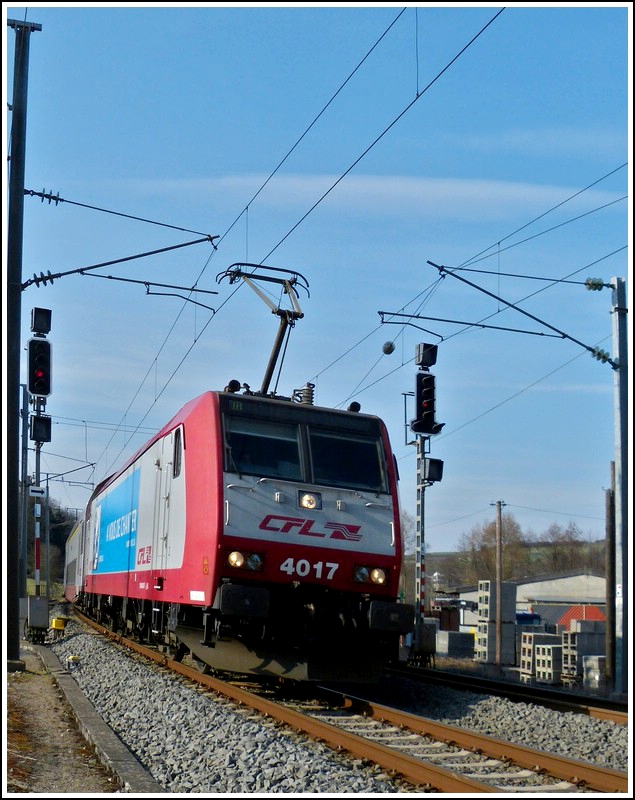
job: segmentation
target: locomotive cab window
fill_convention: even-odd
[[[225,441],[225,468],[226,472],[270,478],[377,493],[389,493],[389,471],[379,421],[375,418],[308,407],[300,404],[264,401],[253,398],[236,398],[232,395],[221,400]]]
[[[276,477],[289,480],[303,480],[300,451],[297,426],[246,418],[228,417],[226,425],[227,470],[241,474],[256,475],[263,477]]]
[[[326,432],[318,430],[310,430],[310,443],[313,478],[315,483],[339,486],[352,489],[369,490],[377,493],[388,492],[387,474],[381,441],[378,439],[358,436],[341,432]]]

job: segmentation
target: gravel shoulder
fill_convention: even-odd
[[[5,704],[7,732],[6,740],[7,752],[3,797],[8,793],[39,793],[55,796],[67,793],[75,795],[117,793],[122,791],[117,779],[100,761],[95,751],[82,734],[65,697],[35,651],[23,644],[19,658],[25,663],[25,671],[7,672],[7,687]]]

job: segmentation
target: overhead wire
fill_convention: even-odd
[[[183,227],[125,213],[107,209],[88,204],[70,200],[59,196],[59,192],[55,195],[50,192],[39,192],[32,190],[25,190],[24,195],[40,197],[42,202],[46,199],[56,205],[60,203],[64,203],[104,213],[154,225],[196,234],[207,238],[210,234]]]
[[[583,356],[585,353],[580,353],[539,378],[480,414],[457,427],[443,432],[438,435],[437,439],[445,439],[484,417],[538,385]],[[568,276],[589,268],[589,267],[619,252],[626,248],[619,248],[611,253],[580,269],[575,271]],[[434,525],[428,525],[428,528],[437,527],[454,522],[459,520],[454,520]],[[413,452],[410,450],[404,455],[397,460],[403,460],[412,456]],[[543,287],[525,298],[521,302],[536,294],[550,287]],[[606,336],[596,344],[600,344],[610,337]],[[483,319],[488,319],[500,312],[496,312]],[[457,332],[448,338],[458,335]],[[560,281],[557,279],[552,282],[556,283]],[[551,512],[554,513],[563,513],[561,512]]]
[[[540,512],[549,514],[566,516],[570,518],[575,517],[586,519],[605,521],[604,518],[600,517],[563,512],[546,509],[536,508],[506,503],[508,507]]]
[[[617,203],[622,202],[628,199],[628,195],[624,195],[601,206],[595,208],[577,216],[557,224],[549,228],[501,249],[496,255],[507,251],[548,233],[550,233],[560,228],[589,216],[600,211],[604,210]],[[465,263],[477,263],[490,257],[495,254],[491,254],[486,256],[476,257]],[[463,265],[453,268],[458,271]]]
[[[400,18],[407,9],[403,8],[359,62],[356,66],[314,118],[301,135],[291,147],[248,202],[244,208],[220,239],[221,243],[238,222],[243,214],[247,213],[249,208],[310,131],[360,68]]]
[[[599,520],[603,518],[591,516],[543,509],[539,509],[507,503],[504,504],[508,507],[540,512],[549,514],[566,516],[570,518],[575,517],[584,519]],[[426,530],[442,527],[450,524],[454,524],[463,520],[485,512],[490,510],[488,506],[465,515],[441,522],[435,523],[426,522]]]
[[[438,439],[445,439],[461,430],[479,420],[538,385],[583,356],[585,353],[580,353],[562,364],[498,403],[475,417],[467,421],[461,425],[450,430],[446,430],[438,435]],[[538,278],[538,280],[550,280],[552,285],[563,282],[569,282],[565,279],[585,270],[618,253],[627,248],[620,247],[608,254],[570,273],[562,279],[548,279]],[[518,302],[522,302],[552,287],[547,287],[543,287],[528,295]],[[451,524],[464,518],[462,517],[456,520],[452,520],[427,526],[429,528],[442,526],[447,524]],[[412,456],[414,452],[411,450],[397,460],[401,461]],[[448,336],[447,339],[452,338],[469,329],[465,328]],[[502,312],[500,310],[480,320],[489,319]],[[608,336],[596,343],[598,346],[608,338]],[[526,277],[511,274],[511,277]],[[571,197],[576,197],[579,193],[577,193]],[[544,216],[547,212],[544,213],[538,219]],[[562,512],[549,512],[552,513],[564,513]],[[594,520],[595,517],[588,517]],[[596,184],[591,184],[588,188]]]
[[[489,20],[423,89],[419,90],[417,76],[417,91],[415,97],[385,129],[376,138],[349,167],[314,204],[265,257],[262,262],[267,260],[281,245],[370,151],[397,123],[409,110],[467,50],[498,17],[506,9],[502,8]],[[224,234],[219,239],[219,245],[244,213],[270,181],[346,85],[407,9],[403,8],[338,89],[279,163]],[[129,411],[166,343],[169,336],[181,315],[187,301],[184,305],[153,361],[128,407]],[[176,369],[168,379],[160,393],[155,398],[152,408],[175,374]],[[196,286],[209,262],[209,258],[194,284]],[[177,366],[177,370],[192,350],[193,344]],[[209,319],[201,333],[205,330],[210,321]],[[232,297],[239,287],[228,298]],[[149,409],[143,419],[147,417]],[[59,202],[59,196],[55,199]]]
[[[500,243],[505,241],[592,188],[613,175],[627,166],[627,162],[625,162],[579,190],[570,195],[564,200],[551,207],[520,227],[498,240],[495,244],[489,246],[457,267],[459,269],[468,271],[466,265],[475,263],[479,260],[485,260],[480,257],[493,247],[497,247],[496,256],[500,255]],[[534,278],[536,280],[542,280],[549,281],[553,284],[564,282],[568,278],[582,271],[619,252],[625,248],[621,247],[609,254],[569,274],[562,279]],[[470,326],[446,337],[446,341],[468,330]],[[543,288],[525,297],[517,302],[523,302],[543,290]],[[495,316],[497,311],[483,318],[478,322],[483,322]],[[556,229],[558,226],[542,231],[539,235],[543,235]],[[518,244],[525,243],[536,236],[524,240]],[[574,222],[581,217],[576,217],[567,222]],[[509,277],[519,277],[511,273]],[[413,301],[410,301],[404,308],[408,307]]]
[[[254,195],[247,204],[245,208],[223,235],[220,240],[221,241],[225,238],[234,226],[239,221],[243,214],[248,213],[249,206],[256,200],[259,195],[299,144],[329,105],[341,90],[345,84],[343,84],[338,91],[297,141]],[[399,116],[367,149],[331,187],[312,207],[296,224],[285,236],[268,254],[263,261],[270,257],[309,215],[327,196],[359,162],[370,150],[393,126],[399,120]],[[211,321],[211,317],[207,322],[198,336],[189,348],[159,393],[139,424],[140,426],[148,415],[150,411],[161,395],[165,390],[188,356],[204,331],[205,331]],[[169,337],[177,323],[187,304],[182,307],[160,348],[151,365],[128,408],[129,411],[143,386],[146,379],[156,364],[158,359],[167,343]],[[589,214],[607,207],[624,199],[623,197],[599,208],[562,223],[534,236],[528,238],[513,244],[502,250],[499,249],[499,253],[530,241],[538,236],[545,234],[576,220],[581,219]],[[475,421],[486,414],[498,408],[534,386],[542,380],[544,380],[576,359],[575,358],[554,370],[535,382],[495,406],[483,414],[476,417],[471,422]],[[527,223],[512,233],[500,240],[501,242],[505,241],[543,217],[575,197],[593,186],[601,180],[600,178],[598,181],[573,195],[569,198],[551,209],[546,211],[534,220]],[[373,331],[363,338],[321,371],[318,375],[320,375],[328,370],[332,366],[343,358],[353,350],[360,344],[376,332],[382,326],[380,325],[373,329]],[[479,272],[479,270],[470,270],[466,265],[478,263],[490,256],[482,255],[488,251],[486,249],[462,264],[458,269],[463,269],[467,271]],[[565,279],[558,279],[540,278],[528,276],[522,276],[509,274],[509,277],[524,277],[528,279],[549,281],[553,284],[558,282],[563,283],[576,283],[573,281],[568,281]],[[357,389],[375,368],[381,359],[381,357],[369,370],[364,377],[353,391],[354,394]],[[443,436],[451,435],[471,423],[467,422],[458,428],[445,432]],[[417,83],[417,96],[413,102],[402,112],[401,116],[409,109],[420,95]],[[527,299],[540,291],[545,291],[548,287],[544,287],[534,293],[529,295],[518,302],[523,302]],[[198,282],[204,273],[209,263],[209,257],[206,263],[199,275]],[[221,304],[221,307],[227,303],[238,289],[232,292],[225,302]],[[394,25],[397,20],[405,10],[404,8],[392,24]],[[584,267],[570,274],[575,274],[589,267]],[[388,375],[391,375],[401,367],[391,371]],[[149,220],[144,220],[141,218],[135,218],[141,221],[151,222]],[[354,72],[348,77],[347,82],[353,76]],[[625,248],[621,248],[615,251],[612,255]],[[608,254],[598,261],[608,258]],[[412,304],[412,300],[405,306],[407,307]],[[375,381],[371,386],[375,385],[380,381]],[[365,58],[373,51],[371,49]],[[612,172],[615,172],[622,167],[619,167]],[[362,60],[356,69],[361,66]],[[188,230],[185,227],[180,230]],[[162,223],[153,223],[157,225]],[[508,273],[502,273],[504,276]],[[452,336],[459,335],[455,333]],[[175,226],[166,226],[169,227],[177,227]],[[375,46],[379,43],[379,39]],[[75,205],[83,205],[78,203]],[[94,209],[97,210],[104,210],[102,209]],[[124,214],[123,216],[130,216]],[[446,338],[453,338],[450,336]],[[193,233],[199,233],[195,231]],[[578,359],[580,356],[576,356]],[[386,31],[384,35],[388,32]],[[484,318],[488,319],[489,317]],[[417,79],[418,82],[418,74]]]
[[[489,246],[458,266],[463,267],[469,264],[473,263],[489,250],[495,247],[499,247],[501,242],[505,241],[559,208],[613,175],[628,166],[628,162],[625,162],[620,165],[596,180],[566,198],[515,230],[505,236],[494,244]]]
[[[222,243],[244,214],[248,215],[250,207],[268,184],[344,88],[400,18],[407,8],[403,8],[363,57],[356,66],[331,97],[280,161],[223,234],[219,238],[217,247]],[[165,390],[191,352],[194,346],[211,323],[211,317],[187,350],[166,382],[160,393],[156,395],[153,402],[146,412],[141,422],[145,420],[161,395]],[[147,378],[158,359],[187,305],[186,300],[167,334],[147,372],[128,406],[127,413],[138,396]],[[238,284],[223,302],[216,308],[216,314],[228,303],[241,288],[242,284]],[[209,263],[209,257],[194,283],[194,287],[198,284],[206,270]],[[117,457],[121,454],[127,445],[126,443]],[[105,449],[110,445],[109,441]]]
[[[407,112],[469,48],[500,15],[506,9],[502,8],[498,11],[445,66],[427,85],[423,90],[417,92],[415,97],[366,149],[314,204],[262,260],[261,263],[267,260],[331,192]],[[406,9],[402,9],[398,16],[366,55],[329,102],[311,124],[309,130],[343,87],[399,18]],[[142,422],[146,418],[151,409],[174,376],[191,351],[198,338],[188,350],[166,382],[162,390],[144,416]],[[263,188],[303,138],[305,134],[303,134],[263,185]],[[241,213],[232,224],[226,233],[219,237],[219,246],[227,234],[240,218]],[[241,286],[239,285],[227,299],[231,299]],[[204,267],[194,285],[199,281],[205,269]],[[255,199],[261,190],[259,190],[249,204]],[[204,331],[211,320],[207,321]],[[142,386],[137,391],[137,396]]]
[[[485,411],[452,430],[447,430],[439,434],[437,438],[438,440],[447,438],[496,410],[538,385],[583,356],[585,353],[580,353],[539,378]],[[549,278],[536,278],[534,279],[548,281],[552,285],[543,287],[528,295],[518,302],[524,302],[531,297],[550,288],[557,283],[571,282],[566,280],[574,275],[579,273],[626,249],[625,245],[580,268],[571,272],[563,278],[547,279]],[[531,222],[536,221],[575,197],[584,191],[591,188],[600,181],[613,174],[622,167],[616,169],[609,173],[599,180],[594,182],[584,189],[572,195],[566,200],[541,215]],[[377,380],[356,392],[358,394],[371,388],[400,370],[406,364],[402,363]],[[427,526],[428,528],[439,527],[456,522],[483,512],[477,511],[462,517],[452,520]],[[469,329],[473,329],[473,324],[460,331],[445,337],[448,340]],[[407,453],[397,459],[401,461],[414,455],[414,451],[410,448]],[[497,315],[501,310],[484,317],[482,321]],[[516,232],[524,229],[532,223],[521,226]],[[532,277],[530,276],[522,276],[511,274],[511,277]],[[598,345],[610,337],[605,337],[597,343]],[[556,228],[552,228],[542,232],[545,234]],[[476,263],[469,259],[466,263]],[[573,218],[570,222],[576,221],[579,218]],[[414,360],[414,356],[410,361],[405,363],[410,363]],[[564,513],[562,512],[551,512],[554,513]],[[507,238],[515,234],[510,234]],[[372,332],[376,332],[377,328]],[[523,241],[530,241],[528,239]],[[410,304],[409,302],[405,307]],[[594,519],[594,517],[588,517]]]
[[[426,522],[426,530],[436,527],[440,527],[449,524],[453,524],[460,521],[474,516],[485,512],[490,510],[489,506],[477,510],[453,519],[444,521],[439,523],[433,524]]]
[[[489,414],[528,391],[549,378],[561,370],[567,367],[575,361],[582,357],[585,353],[579,353],[575,356],[529,384],[520,389],[513,394],[459,426],[448,431],[440,433],[437,438],[439,439],[443,438],[445,439]]]
[[[502,8],[498,11],[446,65],[427,85],[423,90],[417,92],[416,96],[401,112],[316,202],[265,257],[261,263],[267,260],[346,176],[409,110],[467,50],[500,15],[506,9]],[[308,132],[355,73],[404,12],[405,7],[364,57],[342,85],[274,170],[245,208],[249,206],[275,174]],[[144,421],[151,409],[170,382],[200,337],[200,334],[195,340],[168,379],[143,418]],[[219,239],[219,245],[228,233],[242,216],[242,211],[229,228]],[[129,409],[143,386],[144,378],[128,408]],[[193,285],[196,286],[206,269],[207,263]],[[231,298],[241,286],[237,286],[227,299]],[[209,326],[210,319],[206,324],[203,331]],[[162,349],[167,341],[167,336],[161,348]],[[152,363],[156,363],[157,356]],[[177,317],[178,320],[183,309]],[[152,364],[146,376],[152,368]]]
[[[499,10],[445,66],[422,90],[417,92],[414,98],[373,141],[361,154],[341,175],[285,235],[265,257],[263,261],[270,257],[303,222],[375,146],[400,120],[415,104],[443,75],[449,69],[502,13],[505,9]]]
[[[563,283],[573,283],[577,285],[584,285],[583,281],[569,281],[568,278],[583,271],[587,271],[592,267],[613,256],[622,251],[627,249],[627,244],[601,257],[570,273],[563,278],[555,278],[551,279],[545,278],[533,278],[536,280],[550,281],[552,285]],[[538,289],[517,301],[518,303],[523,302],[553,287],[547,286]],[[508,306],[482,318],[477,325],[482,322],[491,318],[504,311],[508,310]],[[453,337],[466,331],[471,325],[461,330],[452,335]],[[509,277],[526,277],[512,274]],[[452,338],[451,336],[446,338]]]
[[[365,335],[350,347],[343,353],[309,379],[309,383],[316,383],[321,375],[326,372],[377,332],[382,327],[382,323]],[[441,283],[441,279],[436,279],[431,286],[428,287],[416,296],[411,302],[420,298],[425,292],[427,296],[421,302],[419,308],[421,308],[426,301],[435,290]],[[346,398],[335,405],[334,408],[341,408],[356,394],[358,389],[362,382],[360,382],[356,388],[348,394]],[[366,374],[365,378],[377,365],[381,361],[381,357]],[[398,370],[394,369],[383,377],[387,377]],[[410,360],[399,365],[398,369],[410,362]],[[402,331],[407,327],[407,323],[402,326]]]
[[[433,266],[439,269],[441,274],[449,274],[470,286],[493,298],[506,304],[507,306],[537,322],[541,325],[553,331],[563,339],[567,339],[581,346],[588,351],[594,353],[594,348],[586,344],[573,336],[519,307],[519,302],[513,303],[498,296],[458,275],[456,271],[447,270],[445,267],[428,262]],[[609,358],[607,360],[615,370],[618,365]],[[501,313],[497,310],[496,314]]]
[[[337,408],[343,407],[355,394],[358,394],[375,385],[396,372],[408,363],[411,363],[415,357],[412,358],[402,362],[398,367],[391,370],[386,374],[371,384],[360,390],[361,382],[357,385],[353,391],[349,393],[345,399],[334,406]],[[425,292],[425,296],[421,301],[416,310],[420,310],[430,300],[432,296],[442,283],[442,278],[437,278],[434,282],[419,294],[413,301],[420,298]],[[373,332],[360,340],[355,347],[364,341],[384,324],[383,321]],[[380,356],[366,376],[383,360],[383,356]],[[405,323],[401,326],[401,330],[396,337],[397,339],[409,324]],[[437,333],[432,335],[440,336]]]
[[[498,241],[504,241],[527,227],[568,202],[612,175],[625,165],[621,165],[615,169],[593,182],[583,189],[578,191],[571,195],[565,200],[552,207],[518,229]],[[626,249],[625,245],[600,258],[570,273],[563,278],[541,279],[551,282],[551,286],[543,287],[517,301],[517,303],[523,302],[539,293],[548,289],[562,281],[563,282],[571,276],[588,269],[598,263]],[[475,323],[467,325],[462,329],[444,337],[445,342],[472,329],[486,320],[490,319],[508,308],[504,309],[499,309],[491,314],[484,317]],[[587,214],[572,218],[561,224],[547,229],[533,236],[512,245],[508,249],[527,242],[542,235],[549,233],[563,225],[572,223],[587,215]],[[491,245],[474,257],[462,263],[465,264],[476,263],[476,259],[488,250],[495,245]],[[587,213],[603,209],[619,201],[613,201]],[[453,268],[453,271],[462,271],[463,266]],[[361,390],[364,391],[377,383],[377,381]],[[391,370],[386,376],[387,377],[394,374],[395,370]],[[411,301],[403,307],[406,307],[414,301]],[[448,432],[442,435],[448,436]],[[518,277],[512,274],[511,277]],[[400,367],[405,365],[403,363]]]
[[[501,249],[499,243],[510,238],[579,195],[591,188],[606,178],[623,168],[625,164],[618,167],[614,170],[585,187],[551,208],[505,237],[497,242],[498,246],[497,255],[504,251],[520,245],[572,223],[611,206],[626,199],[626,196],[623,196],[592,210],[565,221],[546,230]],[[463,51],[460,52],[446,68],[435,77],[422,92],[418,92],[418,73],[417,76],[417,94],[415,98],[371,144],[330,187],[316,202],[269,252],[263,260],[263,262],[267,260],[312,212],[321,203],[367,154],[392,128],[399,120],[412,106],[416,101],[443,73],[459,56]],[[546,379],[581,356],[581,354],[574,358],[539,379],[477,417],[452,431],[445,434],[446,436],[459,430],[479,418],[508,402],[524,392],[532,388],[538,383]],[[542,288],[524,298],[517,302],[522,302],[536,294],[558,283],[578,283],[573,281],[568,281],[567,278],[556,279],[532,277],[533,276],[521,276],[510,274],[510,277],[525,277],[529,279],[549,281],[551,286]],[[378,330],[376,327],[371,333],[364,337],[340,356],[327,367],[318,374],[318,376],[335,364]],[[491,248],[487,248],[455,269],[465,268],[468,271],[479,271],[477,270],[468,270],[466,265],[475,263],[490,256],[483,255]],[[382,358],[373,364],[364,377],[349,396],[347,400],[354,394],[365,379],[374,369]],[[613,255],[625,248],[620,248],[592,263],[592,264],[570,273],[570,275],[576,274],[589,266]],[[277,167],[270,177],[256,194],[250,203],[254,200],[279,167]],[[403,366],[403,364],[398,367],[378,380],[382,380],[395,372]],[[380,381],[376,381],[370,385],[371,387]],[[484,30],[493,20],[482,29]],[[466,45],[465,49],[470,45]]]
[[[417,96],[401,114],[395,119],[391,125],[387,127],[381,135],[375,139],[375,140],[364,152],[349,168],[331,187],[312,207],[285,236],[268,254],[263,261],[270,257],[272,254],[288,237],[298,227],[300,223],[304,221],[307,217],[319,204],[338,184],[342,180],[359,162],[372,148],[394,125],[413,104],[440,76],[446,70],[443,70],[422,92],[418,91]],[[341,90],[345,84],[352,77],[356,70],[360,67],[363,62],[377,45],[386,34],[392,25],[394,25],[397,20],[405,10],[404,8],[397,17],[392,24],[373,47],[360,63],[349,77],[336,93],[322,110],[303,134],[294,145],[288,152],[282,160],[254,195],[249,202],[245,208],[232,224],[228,230],[223,235],[220,240],[222,241],[223,239],[229,232],[238,221],[244,212],[248,212],[249,207],[255,200],[268,183],[273,177],[282,165],[287,159],[299,144],[310,129],[317,121],[322,114],[334,99]],[[211,320],[210,318],[199,335],[188,349],[184,356],[179,363],[176,368],[170,376],[168,380],[163,387],[160,393],[155,398],[155,404],[163,392],[167,387],[174,376],[189,354],[196,343],[199,339],[201,334],[205,331]],[[331,366],[342,358],[361,343],[363,341],[375,332],[379,328],[375,328],[374,331],[355,345],[344,353],[343,355],[339,357],[327,367],[321,372],[325,372]],[[167,341],[167,336],[166,338],[153,362],[147,374],[151,371],[152,367],[155,365],[158,358],[161,352]],[[131,403],[134,402],[145,381],[145,377],[140,387],[136,394]],[[203,269],[200,274],[198,281],[200,278],[204,272],[209,262],[209,258],[208,261]],[[168,334],[173,330],[176,323],[180,316],[179,314]],[[235,292],[233,292],[221,306],[225,305],[225,303],[229,301]],[[532,223],[526,223],[528,224],[517,230],[521,230]],[[475,263],[473,259],[464,263]],[[146,418],[150,410],[149,408],[148,411],[141,422]],[[545,215],[550,212],[546,211],[541,217]],[[509,236],[504,238],[508,238],[515,234],[509,234]],[[520,242],[512,246],[516,246],[523,242]],[[452,60],[455,61],[458,55]],[[447,65],[445,69],[446,69],[451,65]],[[368,375],[374,367],[367,373]],[[152,409],[154,402],[151,407]],[[523,241],[528,241],[527,239]],[[180,313],[182,313],[183,309],[182,310]],[[491,22],[487,24],[491,24]],[[467,48],[467,44],[465,49]],[[450,64],[452,63],[454,62],[450,62]],[[581,190],[581,192],[583,191],[585,190]],[[563,201],[563,203],[565,202],[567,201]],[[557,208],[557,206],[553,208]],[[515,233],[519,231],[513,232]],[[540,217],[536,218],[539,219]],[[549,209],[552,210],[554,209]],[[567,223],[562,223],[565,224]],[[530,237],[533,238],[535,237]],[[475,258],[477,257],[472,257]],[[544,279],[547,280],[549,279]],[[185,304],[184,307],[185,309]],[[317,373],[320,374],[322,373]],[[373,385],[375,384],[370,384]]]
[[[585,213],[538,233],[519,242],[514,243],[507,248],[500,249],[500,243],[510,238],[572,200],[587,191],[625,167],[628,163],[625,162],[596,180],[579,190],[570,195],[564,200],[558,203],[504,237],[497,242],[498,248],[497,255],[506,250],[524,244],[533,239],[551,232],[559,228],[583,218],[591,214],[604,209],[616,203],[625,200],[626,196],[621,197]],[[448,67],[446,66],[425,88],[401,113],[370,146],[327,191],[322,196],[314,205],[274,248],[270,251],[265,260],[278,248],[293,231],[308,215],[356,165],[361,159],[383,136],[389,130],[390,130],[403,114],[407,111],[423,92],[427,90]],[[477,260],[482,260],[490,256],[482,256],[494,246],[490,245],[489,247],[469,259],[455,269],[460,269],[468,264],[477,263]],[[348,354],[377,330],[377,329],[361,339],[341,356],[336,359],[327,367],[315,376],[312,381],[324,372],[331,366],[341,359],[344,355]],[[349,400],[354,391],[342,403],[337,405],[342,405]],[[395,371],[393,368],[385,377],[393,375]],[[551,279],[552,283],[558,283],[560,279]],[[527,298],[523,298],[522,302],[533,295],[529,295]],[[481,30],[485,30],[492,21]],[[376,385],[377,381],[369,385],[372,386]],[[450,64],[458,58],[459,53]],[[406,307],[414,301],[410,301],[405,307]],[[452,338],[456,333],[446,338]],[[462,52],[470,45],[466,45]],[[369,371],[369,375],[376,364]],[[358,383],[355,391],[360,387]],[[483,319],[488,319],[491,317],[487,317]],[[408,363],[415,359],[411,359]]]
[[[482,270],[467,268],[461,268],[461,272],[472,272],[481,274],[494,275],[501,277],[506,277],[531,280],[536,281],[542,281],[557,284],[564,284],[585,285],[585,281],[580,280],[574,281],[567,278],[559,278],[535,276],[489,270]],[[577,274],[583,270],[587,270],[592,266],[613,255],[627,248],[627,244],[579,269],[569,275]],[[535,294],[544,290],[540,289]],[[534,295],[528,295],[525,299]]]
[[[90,429],[101,430],[110,430],[116,427],[116,423],[109,423],[100,421],[88,420],[83,420],[76,418],[55,415],[55,425],[64,425],[72,427],[86,427]],[[153,435],[157,432],[157,428],[147,427],[149,428],[137,429],[137,432],[143,435]]]
[[[505,241],[536,222],[613,175],[628,164],[624,163],[589,184],[582,189],[575,192],[562,201],[502,238],[495,244],[490,246],[466,261],[462,265],[477,263],[477,259],[482,260],[481,256],[494,247],[499,247],[495,254],[500,256],[500,242]],[[570,273],[561,279],[555,278],[532,278],[536,280],[545,280],[554,285],[561,282],[566,282],[566,279],[593,266],[623,250],[626,247],[620,247],[614,251]],[[490,319],[508,308],[508,306],[482,318],[473,325],[477,326]],[[472,328],[472,324],[445,337],[446,341],[464,333]],[[517,302],[524,302],[539,293],[551,287],[544,287],[526,296]],[[561,226],[556,226],[542,232],[537,235],[543,235],[552,231]],[[456,270],[476,271],[460,265]],[[574,222],[581,217],[576,217],[567,222]],[[535,237],[524,240],[518,244],[525,243]],[[521,277],[512,273],[509,277]],[[446,431],[445,436],[450,432]]]

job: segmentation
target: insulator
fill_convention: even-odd
[[[314,391],[315,385],[311,383],[307,383],[299,392],[300,398],[300,403],[304,404],[313,405],[314,399]]]
[[[34,273],[33,277],[33,281],[38,287],[42,282],[45,286],[49,280],[52,285],[54,281],[54,277],[51,273],[49,269],[46,275],[41,271],[39,276]]]
[[[605,363],[610,360],[610,356],[608,352],[604,350],[597,348],[592,349],[592,354],[596,359]]]

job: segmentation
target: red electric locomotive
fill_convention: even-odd
[[[295,679],[376,679],[387,659],[396,656],[399,636],[412,630],[413,608],[398,602],[402,548],[395,464],[384,425],[379,418],[352,411],[336,411],[291,401],[227,392],[207,392],[184,407],[126,466],[95,489],[82,520],[68,539],[66,574],[67,596],[103,623],[190,652],[203,664],[222,670],[280,675]]]
[[[386,662],[397,657],[399,638],[413,629],[414,608],[398,601],[403,552],[397,486],[397,470],[384,423],[377,417],[360,413],[357,404],[346,412],[313,405],[311,385],[287,399],[242,390],[235,380],[223,391],[209,391],[190,402],[120,470],[95,488],[85,513],[66,543],[65,596],[107,626],[162,645],[176,659],[189,652],[202,668],[303,680],[377,681]]]

